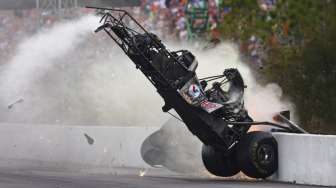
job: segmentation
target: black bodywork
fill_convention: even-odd
[[[101,20],[102,24],[95,32],[105,31],[120,47],[136,66],[147,78],[154,86],[159,94],[164,99],[165,105],[161,108],[165,112],[174,109],[181,119],[192,133],[198,137],[205,145],[210,145],[224,153],[228,153],[230,150],[248,130],[252,125],[261,124],[272,125],[285,132],[303,132],[294,125],[288,127],[268,122],[253,122],[253,120],[248,114],[244,107],[243,97],[245,85],[242,77],[237,69],[226,69],[221,75],[198,79],[195,72],[198,63],[194,55],[190,52],[186,50],[174,51],[169,51],[161,41],[155,34],[147,32],[129,13],[123,10],[113,9],[96,8],[102,16]],[[225,90],[223,86],[228,86]]]

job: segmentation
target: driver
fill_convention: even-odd
[[[213,89],[207,91],[207,94],[209,101],[214,102],[220,103],[224,103],[228,101],[229,99],[228,93],[222,90],[224,89],[221,88],[221,84],[218,82],[214,82],[212,86]]]

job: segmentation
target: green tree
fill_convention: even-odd
[[[336,0],[278,0],[276,10],[267,12],[260,9],[256,0],[232,0],[224,2],[223,6],[229,6],[233,9],[230,14],[225,16],[220,28],[224,38],[232,38],[244,42],[253,34],[264,41],[265,46],[269,49],[268,54],[264,69],[260,71],[266,80],[278,83],[282,87],[284,91],[296,104],[302,125],[311,132],[322,133],[336,134],[336,56]],[[275,44],[270,41],[275,38],[278,43]]]

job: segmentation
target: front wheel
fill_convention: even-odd
[[[255,132],[250,132],[243,136],[238,144],[237,149],[237,157],[238,163],[243,172],[248,176],[254,178],[266,178],[270,176],[277,170],[278,166],[278,154],[277,143],[275,139],[271,133],[265,132],[257,131]]]
[[[234,153],[226,155],[219,151],[216,151],[212,146],[204,145],[203,144],[202,151],[202,157],[203,163],[206,168],[211,174],[222,177],[228,177],[232,176],[236,174],[240,171],[240,169],[235,158]]]

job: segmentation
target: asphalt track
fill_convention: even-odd
[[[0,169],[0,188],[183,188],[218,188],[266,188],[270,187],[275,188],[279,187],[292,188],[297,188],[314,187],[310,186],[300,185],[262,181],[248,180],[227,180],[223,179],[181,175],[172,173],[165,170],[148,170],[144,176],[140,176],[141,169],[121,168],[107,171],[105,170],[98,170],[94,171],[86,169],[86,170],[67,172],[60,170],[49,171],[48,169],[30,169],[26,170]]]

